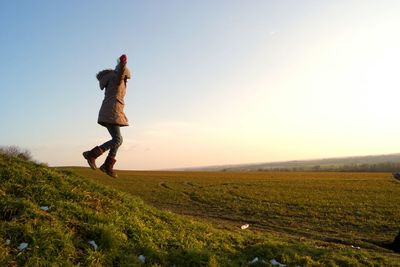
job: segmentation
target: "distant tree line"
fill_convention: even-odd
[[[296,171],[316,171],[339,172],[400,172],[400,162],[396,163],[397,162],[384,162],[382,163],[376,163],[370,164],[366,163],[360,164],[355,164],[333,165],[321,165],[298,167],[290,167],[268,168],[258,168],[257,171],[262,172],[275,171],[279,172]]]

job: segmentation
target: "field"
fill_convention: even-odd
[[[73,171],[101,183],[140,197],[146,202],[158,208],[169,210],[180,214],[189,215],[201,220],[212,222],[216,227],[234,230],[247,223],[251,226],[248,230],[272,234],[286,238],[302,241],[306,240],[315,242],[320,246],[333,246],[338,244],[388,253],[380,246],[393,240],[400,229],[400,182],[394,179],[387,173],[289,172],[249,172],[245,173],[215,172],[145,172],[119,171],[120,178],[114,179],[86,168],[74,168]]]
[[[161,172],[120,172],[120,179],[112,179],[98,171],[93,171],[86,168],[51,168],[31,161],[23,155],[0,152],[0,266],[116,266],[177,266],[207,266],[211,267],[230,266],[400,266],[400,255],[384,248],[383,244],[392,241],[398,230],[399,212],[395,204],[399,202],[398,181],[393,180],[386,174],[326,173],[215,173]],[[240,225],[247,223],[251,226],[242,230]]]

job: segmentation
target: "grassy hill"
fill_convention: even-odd
[[[0,266],[195,266],[248,266],[257,256],[259,260],[251,266],[269,266],[273,259],[290,266],[398,266],[399,256],[387,251],[360,250],[339,244],[325,247],[315,242],[288,238],[265,233],[237,230],[238,231],[218,229],[207,223],[200,222],[168,212],[158,210],[144,203],[140,198],[94,182],[89,179],[66,170],[62,171],[28,161],[22,157],[0,154]],[[20,247],[24,242],[26,247]]]

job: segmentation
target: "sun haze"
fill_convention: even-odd
[[[96,122],[103,95],[94,76],[99,70],[115,67],[117,57],[124,52],[128,55],[132,78],[128,83],[125,101],[125,111],[131,126],[122,128],[123,140],[116,169],[155,169],[193,166],[394,153],[400,152],[400,130],[398,104],[400,97],[400,34],[400,1],[394,1],[181,1],[120,1],[117,5],[111,1],[83,2],[76,1],[17,4],[11,1],[2,4],[0,15],[2,98],[0,124],[0,145],[17,145],[30,150],[35,158],[51,165],[86,165],[81,152],[109,139],[107,131]]]

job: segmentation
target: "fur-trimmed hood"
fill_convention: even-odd
[[[97,73],[96,77],[99,82],[100,89],[102,90],[107,87],[108,81],[112,78],[116,76],[115,71],[111,69],[107,69],[103,70],[98,73]]]

